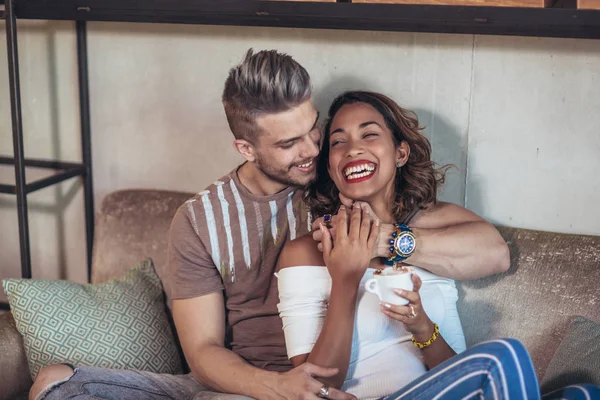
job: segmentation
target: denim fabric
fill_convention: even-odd
[[[509,400],[540,400],[540,391],[532,362],[524,346],[516,339],[499,339],[477,345],[437,366],[396,393],[385,398],[385,400],[428,400],[435,399],[448,400],[476,398],[480,399]],[[74,368],[74,375],[63,381],[53,384],[37,396],[36,400],[70,399],[79,400],[147,400],[249,400],[245,396],[217,393],[209,391],[199,384],[191,375],[170,375],[128,370],[116,370],[88,367]],[[600,399],[600,387],[583,384],[570,386],[544,396],[542,400],[587,400]]]
[[[250,399],[243,396],[211,392],[199,384],[190,374],[182,375],[159,374],[141,371],[108,369],[89,367],[79,367],[74,369],[74,375],[63,381],[53,384],[37,396],[36,400],[52,400],[56,399],[91,400],[99,399],[110,400],[236,400]]]
[[[437,366],[393,395],[387,397],[386,400],[443,399],[467,399],[471,398],[505,400],[540,400],[540,393],[537,378],[530,358],[525,348],[519,341],[512,339],[501,339],[483,343],[475,346]]]

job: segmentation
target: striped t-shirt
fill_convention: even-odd
[[[224,290],[227,315],[227,342],[233,351],[255,366],[269,370],[284,371],[292,367],[286,353],[282,324],[277,311],[278,295],[274,272],[279,255],[285,243],[310,231],[311,220],[308,209],[302,201],[302,191],[290,187],[276,194],[268,196],[256,196],[249,192],[240,182],[235,169],[189,200],[179,208],[172,222],[169,239],[168,274],[165,280],[165,288],[171,299],[183,299],[201,296],[214,291]]]

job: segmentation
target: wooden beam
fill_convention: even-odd
[[[600,11],[559,8],[532,8],[389,4],[362,4],[322,2],[231,0],[17,0],[15,10],[17,17],[21,19],[33,19],[197,24],[240,26],[254,26],[385,31],[420,32],[462,34],[480,34],[522,36],[580,38],[600,38]]]
[[[577,0],[577,8],[582,9],[587,9],[600,10],[600,0]]]
[[[353,3],[370,3],[393,4],[417,4],[459,6],[480,6],[503,7],[516,7],[539,8],[552,7],[555,1],[556,0],[352,0]]]

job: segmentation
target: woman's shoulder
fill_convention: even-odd
[[[312,233],[308,233],[287,243],[282,250],[278,259],[277,270],[297,266],[325,266],[322,254],[318,249],[318,243],[312,239]]]

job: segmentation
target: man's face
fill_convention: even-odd
[[[321,134],[317,126],[318,114],[310,100],[286,112],[266,115],[258,117],[256,121],[261,130],[255,148],[255,165],[266,176],[276,182],[290,186],[304,186],[314,180],[316,175],[316,158],[319,153]]]

